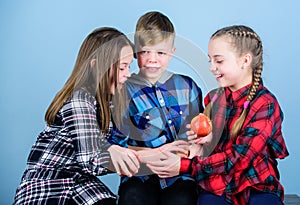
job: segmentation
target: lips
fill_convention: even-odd
[[[122,80],[118,83],[120,84],[124,84],[127,79],[128,78]]]
[[[146,67],[146,70],[149,72],[155,72],[159,70],[159,67]]]
[[[223,74],[222,74],[217,70],[214,74],[217,79],[221,78],[222,76],[223,78]]]
[[[215,76],[216,78],[220,78],[223,77],[223,74],[216,74]]]

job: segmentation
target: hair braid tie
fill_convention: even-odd
[[[214,95],[211,101],[214,102],[217,100],[218,96],[219,95],[215,94]]]
[[[249,101],[245,101],[244,104],[244,109],[247,109],[249,105],[250,102]]]

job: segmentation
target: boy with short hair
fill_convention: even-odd
[[[128,80],[126,85],[128,93],[130,97],[128,113],[128,118],[123,121],[124,126],[120,128],[120,132],[112,137],[111,142],[138,150],[140,161],[145,163],[153,157],[164,156],[160,153],[162,149],[172,149],[172,146],[179,147],[185,147],[177,139],[186,139],[186,126],[194,116],[203,111],[202,100],[202,91],[190,77],[173,73],[167,70],[168,64],[172,57],[175,51],[174,43],[175,35],[174,27],[168,17],[159,12],[149,12],[140,17],[136,26],[135,40],[136,53],[139,69],[139,74],[133,74]],[[186,205],[196,204],[197,195],[196,184],[190,175],[180,175],[170,178],[163,179],[145,169],[140,171],[139,176],[127,177],[122,177],[121,183],[118,191],[119,197],[119,205],[127,204],[134,205]]]

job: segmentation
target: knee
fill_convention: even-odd
[[[124,204],[129,204],[127,203],[131,202],[134,204],[143,203],[139,200],[142,200],[145,193],[145,192],[142,186],[142,182],[140,181],[134,180],[130,180],[120,185],[118,192],[119,197],[118,202],[119,205]]]

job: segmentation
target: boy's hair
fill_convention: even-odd
[[[175,31],[174,27],[172,23],[168,17],[161,13],[156,11],[152,11],[147,13],[140,17],[136,25],[136,30],[134,38],[134,42],[137,49],[138,48],[147,45],[154,45],[163,41],[167,40],[171,38],[174,44]]]
[[[238,135],[241,129],[245,119],[249,107],[249,103],[251,102],[254,97],[261,82],[261,75],[263,68],[263,49],[262,42],[259,36],[255,32],[255,31],[248,27],[243,25],[232,25],[234,26],[225,27],[215,32],[210,38],[213,39],[225,36],[229,38],[232,47],[239,57],[248,52],[252,54],[252,65],[251,63],[252,70],[252,84],[249,90],[246,102],[244,104],[244,109],[240,117],[236,121],[230,134],[230,138],[234,141]],[[204,113],[209,116],[214,100],[206,106]],[[216,96],[221,94],[223,89],[222,88],[217,92]]]

